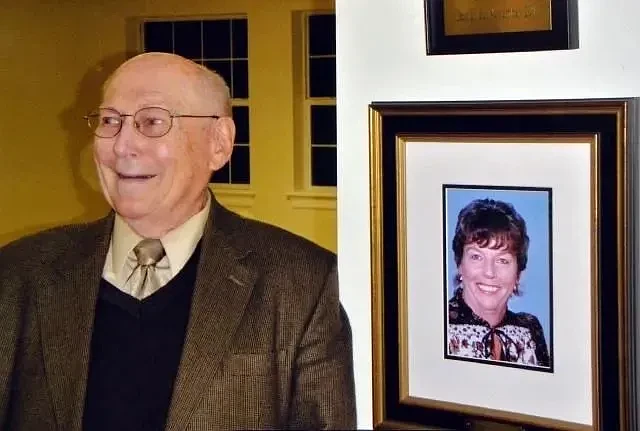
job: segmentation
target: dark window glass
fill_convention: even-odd
[[[231,58],[231,33],[230,35],[231,26],[229,20],[211,20],[203,22],[203,43],[204,45],[203,58],[214,59],[227,59]]]
[[[173,22],[144,22],[144,36],[145,52],[164,52],[173,53],[173,38],[172,34],[173,30],[172,28]]]
[[[312,147],[311,162],[312,160],[312,184],[315,186],[336,186],[337,180],[337,170],[336,147]]]
[[[309,97],[335,97],[336,93],[336,67],[335,58],[311,58],[309,65]]]
[[[232,22],[232,42],[233,58],[248,58],[248,38],[247,19],[233,19]]]
[[[336,115],[336,106],[334,105],[327,106],[323,105],[311,105],[311,141],[312,145],[327,144],[335,145],[337,141],[337,137],[336,124],[337,120]]]
[[[250,142],[249,127],[249,110],[248,106],[233,106],[233,117],[236,127],[236,143],[242,143],[247,144]]]
[[[248,146],[243,146],[235,145],[233,151],[231,159],[231,182],[235,184],[250,184],[250,157],[249,152],[250,150]]]
[[[175,53],[190,59],[201,59],[202,46],[201,21],[179,21],[174,23],[174,47]]]
[[[308,27],[309,37],[309,55],[313,56],[320,55],[335,55],[336,51],[336,33],[335,14],[329,15],[315,15],[309,16],[309,23]]]
[[[208,68],[217,73],[223,78],[229,87],[231,87],[232,78],[231,67],[231,61],[227,60],[222,60],[218,61],[204,61],[204,65]]]
[[[219,170],[213,173],[210,180],[211,183],[224,183],[228,184],[230,181],[230,170],[229,163],[227,163]]]
[[[232,70],[233,68],[232,95],[233,98],[246,99],[249,97],[248,72],[248,60],[234,60]]]

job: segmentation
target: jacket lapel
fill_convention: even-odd
[[[234,248],[230,240],[232,235],[231,227],[227,225],[226,219],[233,216],[227,213],[214,200],[210,217],[202,238],[202,248],[188,328],[179,369],[175,384],[166,427],[167,430],[186,430],[189,421],[203,393],[210,384],[211,379],[219,369],[222,359],[228,350],[234,334],[243,316],[258,275],[257,269],[250,265],[245,258],[251,252],[244,252]],[[215,227],[211,220],[215,219]]]
[[[95,305],[104,263],[108,248],[113,217],[109,216],[86,229],[81,242],[66,244],[67,250],[52,266],[51,273],[40,278],[40,284],[37,288],[37,301],[39,321],[42,335],[42,346],[45,370],[59,429],[70,430],[80,430],[87,381],[91,334],[94,321]]]

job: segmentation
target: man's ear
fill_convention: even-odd
[[[211,156],[209,162],[209,168],[214,171],[221,169],[229,160],[231,157],[235,140],[236,130],[234,120],[230,117],[220,117],[212,128],[212,132],[210,136],[210,146]]]

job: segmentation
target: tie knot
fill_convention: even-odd
[[[163,258],[165,252],[161,242],[159,239],[144,239],[138,243],[133,250],[136,256],[139,265],[146,266],[153,265]]]

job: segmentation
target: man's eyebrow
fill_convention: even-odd
[[[96,109],[109,109],[117,112],[121,112],[115,108],[111,105],[103,104],[99,104]]]

